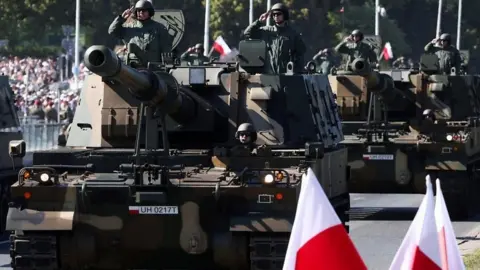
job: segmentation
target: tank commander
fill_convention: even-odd
[[[434,39],[425,46],[424,51],[427,53],[432,53],[438,56],[440,72],[444,74],[450,74],[453,66],[456,72],[460,72],[462,62],[461,58],[460,53],[457,48],[451,45],[451,36],[447,33],[443,33],[438,39],[436,38]]]
[[[346,69],[350,69],[350,65],[354,60],[358,58],[362,58],[368,61],[373,66],[377,61],[377,57],[375,52],[373,48],[370,44],[363,42],[364,36],[360,30],[356,29],[352,31],[351,35],[347,36],[344,40],[335,47],[335,52],[342,54],[347,55],[347,60],[345,65]]]
[[[253,125],[249,123],[242,123],[237,129],[235,134],[235,138],[240,144],[235,146],[231,149],[231,154],[234,156],[249,156],[257,154],[256,144],[255,142],[257,138],[257,133]]]
[[[407,69],[408,67],[406,62],[405,57],[401,56],[402,57],[398,57],[395,61],[392,62],[392,67],[400,69]]]
[[[244,34],[245,38],[250,39],[260,39],[265,41],[267,45],[267,58],[265,68],[265,73],[270,74],[279,74],[286,73],[286,69],[288,62],[292,61],[294,65],[294,72],[300,72],[303,68],[303,59],[306,47],[300,34],[293,29],[289,24],[289,10],[283,3],[278,3],[273,5],[270,11],[264,13],[255,21],[245,29]],[[274,25],[268,26],[261,26],[267,20],[269,15],[273,16]]]
[[[336,64],[336,60],[330,48],[326,48],[322,50],[321,50],[314,56],[312,60],[314,61],[317,66],[317,72],[323,74],[330,74],[330,73],[332,69]]]
[[[157,61],[161,61],[161,53],[170,52],[172,48],[172,38],[168,31],[164,25],[152,19],[155,12],[152,3],[146,0],[140,0],[131,8],[126,10],[120,15],[116,17],[109,27],[108,33],[120,39],[124,40],[125,43],[129,44],[131,43],[136,45],[145,53],[148,60],[153,62]],[[135,18],[125,23],[129,17]]]
[[[197,43],[196,45],[187,49],[180,57],[181,61],[186,61],[190,65],[202,65],[205,63],[210,62],[210,59],[206,56],[204,56],[204,48],[202,44],[201,43]]]

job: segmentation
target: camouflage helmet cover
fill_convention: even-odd
[[[440,40],[444,40],[450,42],[451,42],[451,38],[450,34],[446,33],[443,33],[442,35],[441,33]]]
[[[289,20],[289,11],[287,6],[282,3],[276,3],[271,7],[271,11],[280,11],[282,12],[284,16],[284,20]]]
[[[144,9],[148,10],[150,16],[153,17],[155,13],[155,10],[153,5],[150,1],[146,0],[139,0],[135,5],[135,11],[142,9]]]

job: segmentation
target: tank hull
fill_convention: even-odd
[[[479,163],[480,157],[477,151],[471,151],[466,143],[447,142],[429,143],[379,143],[365,144],[345,143],[349,150],[349,164],[351,177],[349,184],[349,191],[355,193],[389,193],[426,194],[425,177],[429,174],[432,180],[440,179],[444,195],[451,217],[457,219],[466,219],[473,213],[476,197],[473,192],[477,187],[478,178],[475,171]]]
[[[169,186],[151,185],[136,185],[124,180],[119,180],[118,174],[100,173],[90,176],[94,181],[81,182],[72,170],[68,185],[58,186],[12,185],[12,200],[17,201],[27,193],[32,197],[11,208],[7,225],[9,230],[21,230],[23,235],[12,234],[12,261],[15,269],[25,266],[32,267],[49,262],[51,268],[64,269],[81,269],[86,266],[95,269],[277,269],[282,266],[295,215],[300,185],[284,185],[266,186],[258,183],[245,186],[216,186],[217,181],[208,181],[208,175],[199,174],[203,180],[195,182],[195,176],[190,176],[191,180]],[[331,183],[327,194],[338,215],[345,225],[348,221],[347,212],[350,206],[349,195],[346,189],[346,149],[342,148],[336,151],[325,153],[323,159],[314,162],[312,168],[319,178],[327,173],[334,175],[327,170],[327,166],[336,166],[336,162],[343,164],[344,172],[335,175],[343,180]],[[63,153],[65,161],[70,155],[70,162],[87,163],[95,160],[97,155],[102,157],[107,168],[109,163],[121,164],[123,155],[117,150],[89,151],[89,159],[74,150],[71,154]],[[46,151],[34,156],[34,163],[39,164],[56,159],[55,151]],[[270,159],[272,166],[296,162],[292,159]],[[194,161],[184,157],[187,163],[201,162],[200,156]],[[16,213],[25,218],[26,214],[32,218],[16,219]],[[116,152],[115,156],[108,158],[110,152]]]

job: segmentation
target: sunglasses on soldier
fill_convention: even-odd
[[[274,12],[273,11],[272,16],[279,16],[284,14],[280,12],[279,12]]]

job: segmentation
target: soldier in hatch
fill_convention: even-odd
[[[278,3],[273,5],[270,11],[261,15],[258,20],[255,21],[245,29],[244,34],[246,39],[260,39],[265,41],[267,45],[267,59],[265,68],[265,72],[271,74],[280,74],[285,73],[288,62],[292,61],[294,64],[294,72],[300,72],[303,68],[303,59],[306,47],[300,34],[295,31],[289,24],[289,12],[287,7],[284,4]],[[269,15],[273,16],[274,25],[270,26],[260,26],[267,20]]]
[[[438,39],[436,38],[427,44],[424,49],[426,53],[433,53],[437,55],[439,62],[440,72],[444,74],[450,74],[453,66],[456,72],[460,72],[462,62],[461,58],[460,53],[457,48],[451,45],[451,38],[450,34],[444,33]]]
[[[405,57],[401,56],[402,57],[398,57],[395,61],[392,62],[392,67],[400,69],[407,69],[408,67],[406,62]]]
[[[155,12],[152,3],[146,0],[141,0],[136,3],[134,7],[126,10],[120,15],[115,18],[108,29],[108,33],[118,38],[123,40],[128,44],[132,43],[138,46],[146,55],[149,61],[155,62],[161,61],[161,53],[170,52],[172,48],[172,39],[165,26],[162,24],[153,20],[152,18]],[[132,16],[136,19],[134,20],[130,20],[124,25],[125,21]]]
[[[331,70],[336,64],[336,60],[332,53],[331,49],[327,48],[320,51],[314,56],[312,60],[314,61],[318,68],[317,67],[317,72],[321,73],[322,74],[330,74]]]
[[[255,129],[253,125],[249,123],[242,123],[238,128],[235,134],[235,138],[240,144],[233,147],[231,150],[232,155],[237,156],[248,156],[256,154],[256,146],[255,142],[257,138],[257,134]]]
[[[185,61],[189,63],[189,65],[204,65],[204,63],[208,63],[210,60],[208,57],[204,56],[204,48],[202,44],[198,43],[193,47],[188,48],[188,50],[181,55],[181,61]]]
[[[335,51],[338,53],[347,55],[346,69],[350,69],[350,65],[355,59],[360,58],[364,59],[372,65],[377,62],[376,54],[372,46],[364,42],[363,41],[364,35],[360,30],[356,29],[356,30],[352,31],[351,35],[346,37],[344,40],[335,47]]]

